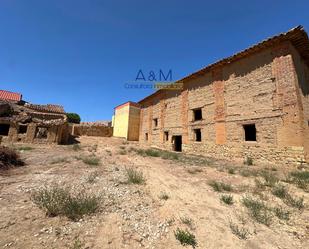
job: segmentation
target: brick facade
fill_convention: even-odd
[[[145,143],[167,149],[173,149],[173,136],[182,136],[182,151],[187,152],[222,158],[233,158],[242,160],[248,156],[257,161],[291,164],[295,165],[308,161],[309,147],[309,67],[301,54],[288,39],[266,43],[263,48],[255,46],[250,53],[233,60],[229,63],[214,66],[202,72],[198,72],[193,76],[184,79],[184,88],[180,91],[163,90],[149,96],[140,102],[142,107],[139,139],[141,143]],[[256,131],[255,135],[256,141],[246,141],[247,126]],[[194,120],[194,113],[197,109],[202,111],[202,120]],[[201,141],[196,141],[197,132],[201,132]],[[153,127],[154,119],[158,119],[158,127]],[[168,142],[165,138],[164,133],[168,131]],[[148,140],[144,137],[147,132]]]

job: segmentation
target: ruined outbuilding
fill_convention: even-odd
[[[2,141],[7,142],[43,143],[51,143],[64,144],[68,142],[69,137],[67,117],[62,107],[57,105],[35,105],[23,102],[20,94],[20,98],[14,98],[14,92],[9,95],[4,94],[5,91],[1,90],[0,95],[0,136],[2,137]]]

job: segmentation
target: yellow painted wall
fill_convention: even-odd
[[[118,137],[123,137],[127,139],[128,133],[129,116],[129,112],[130,106],[128,105],[125,106],[120,108],[116,108],[115,110],[114,119],[114,123],[113,136]]]

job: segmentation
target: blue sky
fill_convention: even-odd
[[[301,24],[309,32],[309,1],[263,1],[184,1],[180,0],[162,1],[132,0],[128,1],[76,0],[0,0],[0,89],[20,92],[27,101],[41,104],[52,103],[64,105],[66,111],[79,113],[84,121],[107,120],[111,119],[114,107],[128,100],[137,101],[151,93],[151,89],[127,89],[124,84],[134,81],[140,69],[146,75],[151,70],[158,73],[160,69],[164,72],[172,71],[173,80],[177,80],[215,61],[231,55],[261,40]]]

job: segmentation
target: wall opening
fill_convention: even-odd
[[[10,125],[8,124],[0,124],[0,135],[4,136],[8,136],[9,131],[10,127]]]
[[[145,133],[145,140],[148,141],[148,133]]]
[[[194,129],[194,137],[195,141],[199,141],[198,142],[202,141],[201,133],[201,129]]]
[[[48,128],[44,127],[37,127],[36,129],[35,138],[44,139],[46,139],[47,138]]]
[[[202,120],[202,109],[200,108],[198,109],[194,109],[193,112],[193,121]]]
[[[21,134],[26,134],[27,132],[27,125],[25,125],[21,124],[20,126],[19,124],[18,133]]]
[[[173,142],[174,140],[173,149],[174,151],[178,151],[181,152],[182,150],[182,136],[173,136]]]
[[[245,141],[256,141],[256,129],[255,124],[245,124],[247,125],[243,125],[245,136]]]
[[[153,118],[154,127],[157,127],[158,125],[158,119],[156,117],[154,120]]]
[[[168,141],[169,135],[169,134],[166,130],[164,133],[164,141]]]

